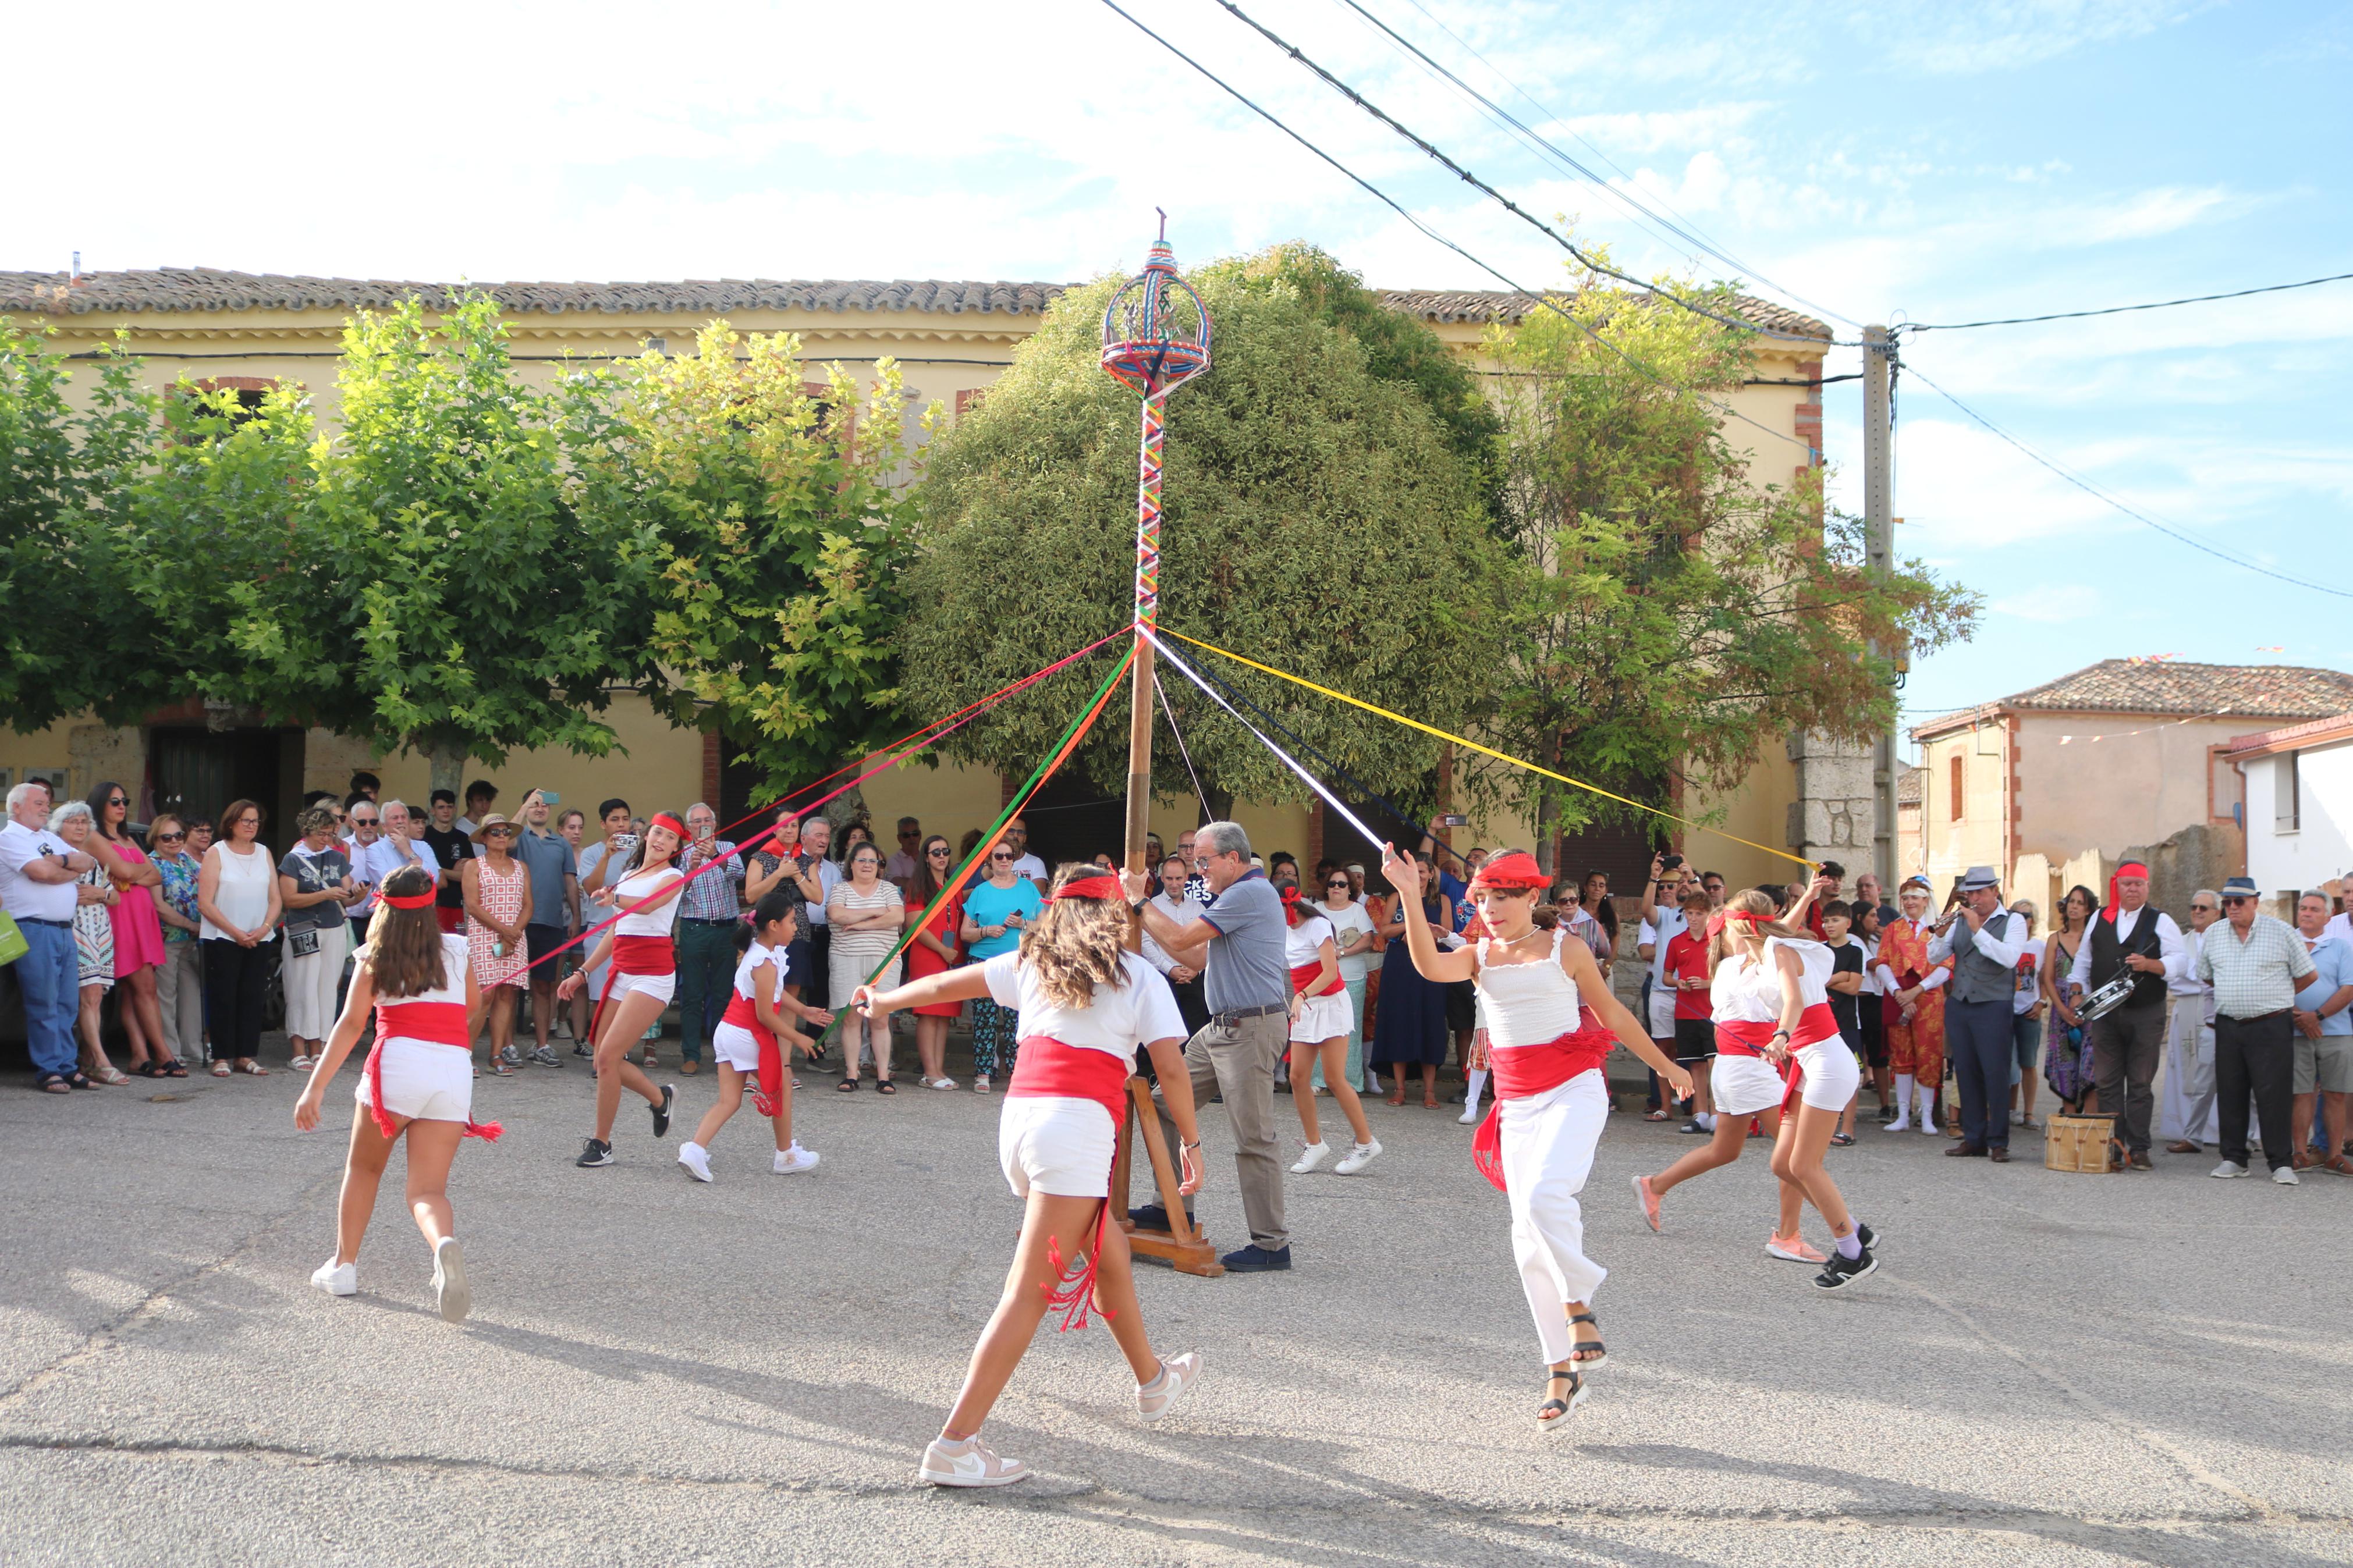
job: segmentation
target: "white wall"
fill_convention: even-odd
[[[2342,742],[2301,752],[2258,758],[2245,764],[2247,826],[2246,839],[2249,873],[2265,896],[2312,889],[2353,870],[2353,742]],[[2292,766],[2297,768],[2300,810],[2296,830],[2284,833],[2275,825],[2274,805],[2283,770]]]

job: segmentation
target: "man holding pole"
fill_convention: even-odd
[[[1287,1049],[1291,985],[1285,957],[1286,920],[1281,899],[1263,873],[1250,867],[1250,847],[1243,828],[1232,822],[1212,822],[1196,830],[1198,865],[1214,897],[1206,910],[1190,923],[1180,924],[1151,903],[1149,881],[1141,870],[1130,869],[1122,878],[1126,895],[1142,920],[1144,931],[1177,963],[1202,969],[1210,1020],[1187,1041],[1186,1058],[1197,1105],[1220,1093],[1236,1138],[1237,1177],[1252,1243],[1220,1259],[1229,1272],[1286,1271],[1291,1266],[1273,1102],[1274,1073]],[[1143,1229],[1166,1229],[1169,1218],[1164,1208],[1155,1205],[1132,1210],[1130,1217]],[[1157,1107],[1164,1137],[1173,1145],[1182,1138],[1164,1104]]]

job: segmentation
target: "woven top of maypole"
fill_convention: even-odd
[[[1166,238],[1164,212],[1162,234],[1152,246],[1143,272],[1128,281],[1109,302],[1103,318],[1102,365],[1106,372],[1145,398],[1158,398],[1209,368],[1212,329],[1210,318],[1195,291],[1179,278],[1171,247]]]

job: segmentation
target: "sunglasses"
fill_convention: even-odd
[[[1011,861],[1016,858],[1008,852],[997,851],[991,854],[989,858],[991,861]]]
[[[1352,888],[1352,884],[1347,879],[1336,879],[1325,883],[1326,890],[1336,889],[1347,889]]]
[[[187,837],[182,832],[169,832],[156,836],[156,841],[162,843],[181,842]]]
[[[910,829],[900,832],[897,836],[901,840],[913,839],[920,837],[920,829]]]
[[[104,804],[110,807],[127,807],[128,802],[123,796],[117,796],[109,798]]]
[[[2252,897],[2223,897],[2221,902],[2224,907],[2230,907],[2255,902]]]
[[[926,852],[928,857],[942,858],[949,858],[952,852],[947,847],[942,846],[932,848]]]

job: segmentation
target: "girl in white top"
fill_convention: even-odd
[[[1484,1005],[1496,1089],[1496,1105],[1473,1143],[1480,1166],[1509,1196],[1514,1252],[1549,1374],[1536,1420],[1541,1430],[1560,1432],[1585,1394],[1585,1376],[1607,1359],[1588,1302],[1608,1272],[1583,1254],[1579,1194],[1609,1110],[1600,1066],[1613,1040],[1624,1044],[1684,1097],[1691,1092],[1691,1076],[1655,1045],[1636,1018],[1612,994],[1588,946],[1558,927],[1546,933],[1533,922],[1536,896],[1550,881],[1525,851],[1504,851],[1482,865],[1470,893],[1489,934],[1472,945],[1442,952],[1421,908],[1422,867],[1385,845],[1383,870],[1398,891],[1411,959],[1420,976],[1436,984],[1472,980]]]
[[[295,1123],[305,1132],[318,1128],[325,1089],[375,1015],[378,1037],[361,1076],[338,1213],[336,1253],[311,1276],[313,1286],[333,1296],[356,1293],[355,1262],[393,1145],[406,1136],[408,1205],[434,1256],[432,1284],[440,1315],[453,1323],[469,1314],[470,1295],[447,1190],[448,1172],[462,1137],[495,1139],[501,1129],[474,1123],[470,1113],[472,1081],[469,1021],[480,1002],[464,937],[441,933],[434,908],[438,878],[421,866],[406,866],[386,876],[366,943],[359,950],[346,1002],[294,1110]]]
[[[597,1004],[592,1028],[596,1089],[595,1130],[575,1163],[584,1168],[613,1164],[610,1139],[623,1086],[649,1102],[656,1138],[667,1134],[675,1092],[674,1085],[657,1089],[649,1076],[624,1055],[662,1015],[675,989],[675,957],[670,937],[675,901],[686,880],[674,863],[687,835],[683,821],[666,812],[656,814],[614,889],[621,913],[612,920],[584,966],[559,984],[558,997],[567,1001],[581,991],[589,972],[611,965],[607,992]]]
[[[1140,957],[1124,952],[1130,901],[1118,879],[1091,865],[1065,865],[1041,914],[1023,931],[1018,951],[881,992],[861,985],[851,1005],[879,1027],[898,1009],[986,996],[1018,1013],[1019,1053],[1000,1120],[1000,1162],[1009,1186],[1028,1205],[1013,1265],[995,1311],[974,1352],[963,1391],[919,1469],[919,1479],[944,1487],[995,1487],[1022,1479],[1027,1466],[997,1455],[977,1436],[1050,1305],[1067,1308],[1061,1327],[1083,1326],[1089,1304],[1103,1313],[1136,1380],[1138,1411],[1147,1421],[1159,1419],[1199,1373],[1195,1353],[1162,1360],[1154,1353],[1141,1321],[1125,1235],[1107,1213],[1111,1167],[1137,1047],[1149,1050],[1180,1140],[1181,1194],[1193,1194],[1201,1181],[1198,1126],[1182,1052],[1187,1034],[1166,980]],[[1133,900],[1142,902],[1145,884],[1136,873]]]
[[[750,926],[738,929],[739,959],[726,1016],[712,1035],[721,1080],[718,1099],[680,1152],[679,1162],[697,1181],[712,1182],[708,1147],[742,1104],[746,1084],[762,1072],[762,1036],[776,1043],[775,1083],[754,1089],[755,1105],[771,1119],[776,1151],[772,1169],[778,1175],[814,1169],[820,1156],[799,1146],[792,1132],[792,1051],[814,1056],[814,1042],[792,1025],[801,1019],[822,1026],[832,1022],[832,1013],[804,1005],[787,991],[790,945],[797,934],[799,903],[790,891],[772,889],[754,908]]]
[[[1369,1127],[1356,1089],[1346,1072],[1346,1048],[1355,1020],[1353,1003],[1340,973],[1335,923],[1291,885],[1280,889],[1289,925],[1286,934],[1286,963],[1291,973],[1290,1081],[1303,1135],[1304,1152],[1290,1169],[1294,1175],[1314,1172],[1332,1152],[1322,1139],[1313,1088],[1314,1068],[1321,1065],[1326,1083],[1347,1120],[1355,1140],[1353,1150],[1335,1168],[1344,1176],[1360,1171],[1383,1151]]]

